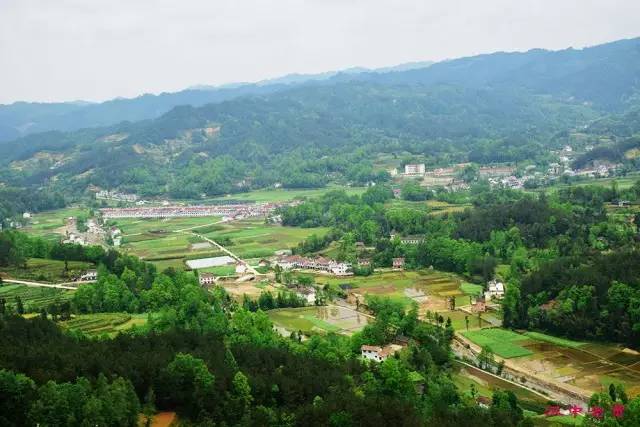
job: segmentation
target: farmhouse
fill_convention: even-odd
[[[247,264],[239,262],[235,264],[235,272],[238,274],[242,274],[247,273],[249,269],[247,265]]]
[[[281,258],[275,263],[285,270],[298,269],[304,269],[329,272],[335,275],[347,275],[351,274],[351,265],[348,263],[339,262],[322,257],[312,258],[306,258],[299,256],[292,255]]]
[[[392,264],[394,269],[398,269],[400,270],[404,269],[405,261],[406,260],[402,257],[398,258],[393,258],[393,264]]]
[[[494,279],[489,282],[487,289],[485,292],[485,301],[489,301],[493,298],[503,298],[505,291],[505,287],[503,283]]]
[[[199,281],[200,285],[204,287],[209,286],[215,284],[216,278],[214,274],[205,272],[199,274]]]
[[[269,260],[262,258],[264,259],[259,260],[258,265],[258,267],[269,267],[271,266],[271,262]]]
[[[377,362],[382,362],[403,348],[401,345],[391,344],[384,347],[377,346],[363,345],[361,347],[361,354],[364,359],[371,360]]]
[[[306,301],[306,303],[311,305],[315,304],[316,298],[316,292],[314,288],[312,287],[299,287],[296,291],[296,295]]]
[[[425,165],[423,164],[406,164],[404,168],[404,174],[407,175],[424,175],[425,173]]]

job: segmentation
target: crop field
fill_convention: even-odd
[[[69,281],[69,280],[87,269],[94,268],[93,264],[85,262],[71,261],[68,262],[68,270],[65,274],[64,267],[64,261],[46,259],[32,258],[28,258],[26,264],[26,268],[9,267],[0,269],[1,273],[14,279],[19,279],[52,283]]]
[[[562,339],[557,344],[547,339],[543,341],[533,340],[521,344],[534,354],[512,360],[521,369],[541,373],[558,381],[578,387],[590,394],[607,387],[612,383],[624,385],[629,396],[640,395],[640,353],[613,344],[593,343],[582,343],[576,342],[571,345],[571,340]]]
[[[26,232],[50,240],[58,240],[62,232],[57,230],[64,226],[65,221],[68,217],[89,216],[89,210],[84,208],[75,207],[61,209],[48,211],[40,213],[35,213],[30,220],[28,226],[22,230]]]
[[[124,236],[126,236],[149,233],[152,234],[156,233],[169,232],[180,230],[190,229],[194,227],[201,227],[219,222],[222,219],[219,217],[212,216],[208,217],[198,217],[176,218],[154,219],[127,218],[111,220],[108,223],[113,223],[120,228]]]
[[[471,289],[461,287],[466,283],[456,275],[432,270],[423,270],[419,271],[395,271],[377,272],[369,276],[336,277],[319,275],[314,277],[318,284],[349,285],[354,292],[366,295],[367,294],[386,296],[403,302],[407,304],[414,300],[432,311],[448,310],[446,301],[447,297],[462,297],[466,302],[465,289]],[[420,295],[426,296],[426,298],[420,297]]]
[[[495,328],[486,328],[477,330],[461,332],[464,336],[478,345],[483,347],[487,346],[497,355],[505,359],[533,355],[532,351],[521,345],[524,342],[529,341],[528,337],[505,329]]]
[[[493,376],[482,370],[462,364],[454,361],[452,379],[460,392],[470,392],[472,383],[479,396],[491,398],[494,390],[505,390],[514,392],[518,398],[518,401],[524,409],[538,413],[542,413],[546,408],[548,400],[543,397],[524,388],[503,379]]]
[[[597,392],[611,384],[623,384],[630,396],[640,395],[640,353],[612,344],[579,342],[535,332],[526,332],[522,334],[497,328],[461,332],[466,338],[481,346],[487,345],[500,357],[507,358],[521,370],[542,374],[559,382],[568,384],[581,388],[587,394]]]
[[[454,204],[442,201],[433,200],[421,201],[410,201],[395,199],[386,204],[387,209],[402,209],[407,208],[422,211],[427,211],[434,215],[457,212],[460,212],[472,205],[468,203]]]
[[[251,281],[239,283],[230,281],[225,281],[221,282],[222,287],[233,297],[240,302],[245,295],[253,299],[257,299],[262,291],[269,291],[275,294],[279,290],[267,281],[269,280],[264,280],[259,282]]]
[[[296,331],[300,330],[307,334],[312,333],[319,333],[336,332],[349,335],[360,330],[368,323],[370,318],[363,314],[344,307],[334,306],[326,307],[313,307],[291,308],[271,310],[266,312],[274,324],[283,328],[289,331]]]
[[[329,186],[328,187],[315,189],[273,189],[257,190],[245,193],[234,194],[221,198],[210,199],[211,201],[230,200],[246,201],[265,202],[273,202],[288,201],[301,198],[311,198],[320,196],[332,190],[343,190],[350,195],[362,194],[367,189],[364,187],[355,187]]]
[[[45,308],[51,304],[62,302],[71,298],[74,291],[69,290],[35,287],[29,287],[24,285],[12,284],[5,284],[0,287],[0,298],[4,298],[8,306],[15,307],[17,296],[21,299],[25,308],[25,312],[29,313],[38,312],[41,308]]]
[[[60,323],[61,326],[69,330],[78,330],[89,335],[101,335],[103,334],[114,335],[121,331],[129,329],[135,326],[143,326],[147,321],[148,314],[106,313],[97,313],[93,314],[76,315],[71,319]]]
[[[324,235],[329,229],[324,227],[310,228],[289,227],[277,225],[265,224],[263,219],[252,219],[215,225],[215,230],[212,230],[203,235],[215,241],[223,240],[221,244],[241,258],[257,258],[271,256],[277,251],[289,249],[313,234],[320,236]],[[231,245],[225,245],[224,240],[231,240]]]

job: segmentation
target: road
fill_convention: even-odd
[[[12,279],[3,279],[3,283],[19,284],[28,286],[33,287],[39,287],[61,289],[72,290],[76,290],[80,284],[84,284],[91,283],[95,283],[95,281],[88,281],[68,282],[57,284],[53,284],[37,282],[28,281]]]
[[[238,262],[246,265],[248,271],[255,275],[260,275],[260,273],[243,260],[238,256],[224,247],[213,240],[206,237],[196,233],[192,234],[210,243],[234,259]]]

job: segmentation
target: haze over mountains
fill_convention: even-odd
[[[639,39],[629,39],[578,50],[551,51],[536,49],[525,52],[488,54],[440,62],[432,65],[428,62],[413,63],[373,70],[357,68],[311,75],[291,75],[255,83],[232,84],[219,87],[194,87],[175,93],[149,94],[131,99],[116,99],[100,103],[71,102],[67,103],[18,103],[0,106],[0,141],[5,141],[29,134],[50,130],[70,130],[115,124],[124,121],[136,121],[155,118],[180,105],[200,106],[250,95],[267,95],[304,85],[333,85],[340,82],[366,82],[390,85],[405,84],[427,86],[447,84],[478,88],[518,87],[537,93],[575,99],[591,103],[597,108],[612,111],[620,111],[639,86],[640,66]]]

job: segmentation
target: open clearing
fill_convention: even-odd
[[[8,306],[15,307],[16,299],[18,296],[22,301],[26,313],[31,313],[38,312],[40,309],[48,307],[51,303],[60,303],[69,300],[72,296],[74,291],[70,290],[57,289],[49,288],[31,287],[23,285],[12,284],[8,285],[0,285],[0,298],[4,298]]]
[[[370,317],[351,309],[338,306],[325,306],[321,307],[312,307],[290,308],[271,310],[266,312],[274,324],[283,328],[289,331],[296,331],[300,330],[305,334],[316,333],[338,332],[349,335],[362,329],[369,321]]]
[[[97,313],[93,314],[76,315],[71,319],[60,323],[61,326],[70,330],[78,330],[90,335],[101,335],[103,334],[114,335],[121,331],[129,329],[135,326],[142,326],[147,323],[148,314],[144,313],[140,314],[114,313]]]

